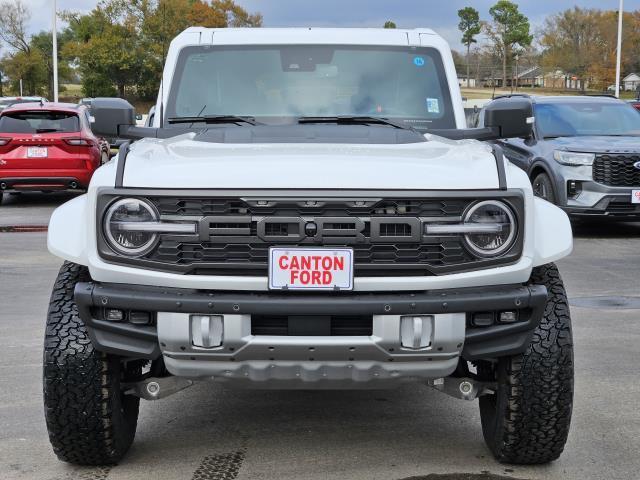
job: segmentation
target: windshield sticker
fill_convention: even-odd
[[[425,65],[425,61],[423,57],[415,57],[413,61],[416,66],[421,67]]]
[[[440,113],[439,102],[437,98],[428,98],[426,99],[427,111],[430,113]]]

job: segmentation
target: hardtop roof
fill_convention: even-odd
[[[444,40],[432,30],[427,28],[409,29],[355,28],[298,27],[280,28],[217,28],[189,27],[173,39],[172,44],[178,46],[189,44],[221,44],[271,44],[275,45],[298,44],[393,45],[401,46],[421,44],[426,47],[433,43],[438,45]]]

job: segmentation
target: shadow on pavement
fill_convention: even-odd
[[[43,193],[41,192],[22,192],[16,195],[8,194],[4,194],[1,204],[2,208],[9,207],[56,207],[64,203],[81,194],[82,193],[62,192]]]
[[[572,226],[574,238],[626,238],[640,236],[640,222],[618,222],[610,220],[590,220],[588,221],[572,221]]]

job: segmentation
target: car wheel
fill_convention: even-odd
[[[61,268],[53,289],[47,318],[44,349],[43,388],[46,425],[54,452],[60,460],[76,464],[97,466],[114,464],[123,457],[132,443],[135,435],[140,398],[124,394],[123,384],[137,379],[141,376],[142,363],[133,361],[125,364],[120,357],[105,354],[94,350],[83,321],[79,318],[77,306],[74,301],[74,289],[77,282],[90,280],[87,267],[65,262]]]
[[[545,173],[540,173],[533,179],[532,184],[534,195],[544,199],[552,203],[556,203],[556,196],[554,190],[553,183],[550,177]]]
[[[494,393],[480,397],[480,410],[483,435],[488,446],[497,460],[504,463],[519,464],[542,464],[557,459],[563,451],[568,435],[572,413],[574,378],[573,361],[573,346],[570,314],[566,293],[557,268],[553,263],[533,269],[530,284],[546,285],[548,296],[543,317],[524,353],[499,359],[495,366],[483,361],[478,370],[483,377],[497,383]]]

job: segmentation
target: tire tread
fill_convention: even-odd
[[[54,451],[60,460],[81,465],[108,465],[116,463],[128,450],[135,434],[135,422],[125,421],[124,415],[137,419],[139,399],[129,400],[127,406],[128,413],[124,413],[119,386],[120,364],[118,359],[94,350],[86,328],[79,316],[73,297],[76,282],[89,280],[88,269],[66,261],[62,266],[54,285],[48,312],[44,346],[43,388],[45,408],[45,417],[50,441]]]
[[[572,410],[574,383],[573,360],[573,343],[569,308],[566,293],[557,267],[553,263],[533,269],[530,284],[546,285],[549,294],[543,317],[527,349],[523,354],[500,360],[498,370],[498,388],[497,411],[491,421],[493,428],[484,428],[485,438],[495,457],[501,462],[515,464],[543,464],[557,459],[563,451],[569,432]]]

